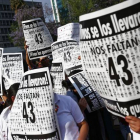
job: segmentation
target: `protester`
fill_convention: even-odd
[[[88,125],[84,118],[84,117],[77,103],[70,97],[64,95],[60,95],[55,93],[54,96],[55,106],[57,106],[56,113],[57,111],[57,117],[59,126],[62,139],[63,140],[86,140],[88,133]],[[53,79],[51,75],[50,74],[52,85],[53,87],[54,83],[53,85]],[[80,133],[79,131],[80,128]]]
[[[5,108],[2,112],[0,116],[0,140],[10,140],[11,136],[11,135],[8,130],[8,123],[10,116],[11,109],[16,95],[19,87],[19,83],[14,83],[16,84],[11,85],[8,91],[7,102],[9,105],[9,106]]]
[[[136,117],[132,116],[126,116],[125,119],[126,122],[129,123],[130,129],[131,127],[131,131],[133,134],[133,139],[136,140],[140,140],[140,119]]]
[[[62,139],[63,140],[86,140],[88,133],[88,125],[86,121],[85,122],[84,117],[77,104],[72,98],[67,96],[54,94],[55,103],[58,107],[57,116],[58,121],[61,135]],[[79,129],[80,127],[80,131],[79,133]]]
[[[88,122],[89,127],[89,131],[88,138],[90,140],[96,139],[94,140],[103,140],[102,132],[104,128],[101,129],[102,125],[103,126],[101,118],[99,118],[99,112],[97,111],[95,111],[91,113],[88,112],[86,108],[87,108],[87,103],[85,99],[86,98],[81,98],[78,93],[77,91],[68,78],[68,77],[66,74],[65,76],[66,80],[64,80],[63,79],[62,84],[67,90],[67,94],[65,95],[69,96],[76,101],[77,101],[78,104],[81,110],[81,111],[85,117],[87,122]],[[70,72],[69,76],[72,76],[73,75],[82,71],[83,70],[74,70]]]

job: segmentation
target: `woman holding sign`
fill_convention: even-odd
[[[6,102],[10,105],[6,108],[5,108],[1,114],[0,119],[0,140],[9,140],[11,139],[11,135],[8,130],[8,123],[10,116],[11,108],[15,98],[17,91],[18,91],[19,83],[16,83],[12,85],[11,86],[8,91],[8,97]]]

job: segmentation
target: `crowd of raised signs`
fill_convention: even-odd
[[[3,53],[3,49],[0,47],[0,123],[0,140],[74,140],[140,140],[140,103],[139,89],[140,79],[139,81],[140,53],[140,12],[139,8],[140,4],[139,0],[131,0],[97,12],[88,14],[80,17],[80,23],[70,23],[60,27],[57,30],[57,40],[53,39],[48,29],[40,18],[33,19],[22,22],[25,40],[24,45],[25,53]]]

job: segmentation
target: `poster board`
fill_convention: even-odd
[[[66,95],[66,90],[63,86],[62,88],[62,81],[65,80],[65,76],[63,67],[63,63],[61,62],[52,62],[51,68],[50,72],[52,77],[53,77],[53,85],[54,83],[53,92],[55,93],[63,95]]]
[[[27,51],[28,53],[29,58],[30,60],[35,59],[42,57],[51,55],[51,45],[53,42],[53,40],[49,31],[44,23],[40,18],[38,18],[34,19],[25,21],[22,21],[23,30],[25,39],[27,41],[26,44],[28,47]]]
[[[140,118],[140,86],[139,88],[140,82],[140,55],[139,57],[140,51],[140,8],[139,10],[140,4],[140,0],[130,0],[111,7],[95,12],[80,16],[80,43],[81,57],[84,69],[89,77],[93,87],[95,87],[97,91],[102,97],[108,110],[115,115],[123,117],[130,115],[133,115]]]
[[[80,33],[78,32],[80,31],[79,27],[79,23],[70,23],[68,24],[67,24],[58,28],[57,27],[57,32],[58,36],[57,41],[67,40],[71,40],[72,39],[77,41],[78,43],[80,39],[79,36]]]
[[[101,97],[95,90],[95,89],[92,88],[89,82],[89,81],[85,75],[83,71],[81,72],[80,72],[76,74],[69,77],[68,77],[71,82],[77,91],[80,97],[83,98],[83,96],[86,100],[88,105],[87,106],[88,111],[91,112],[101,109],[103,106],[104,108],[104,103]]]
[[[78,66],[79,66],[83,65],[81,64],[81,60],[78,59],[78,56],[80,56],[80,49],[78,43],[74,40],[64,40],[66,41],[61,41],[55,42],[51,45],[53,60],[55,61],[59,59],[60,62],[60,59],[62,63],[63,61],[64,66],[64,70]]]
[[[0,97],[3,93],[2,92],[2,62],[3,50],[4,49],[0,48]]]
[[[28,140],[26,139],[34,140],[36,139],[41,140],[49,140],[51,139],[60,140],[59,129],[57,121],[56,114],[54,111],[55,109],[54,100],[54,96],[52,90],[52,86],[48,68],[41,68],[39,69],[33,70],[27,71],[29,72],[24,73],[21,83],[13,105],[11,110],[10,119],[10,125],[9,125],[11,133],[13,140],[18,139]]]
[[[8,90],[11,85],[15,83],[19,83],[21,81],[24,71],[23,64],[23,60],[22,53],[4,53],[3,56],[2,65],[2,69],[4,81],[5,89]]]

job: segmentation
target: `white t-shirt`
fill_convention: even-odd
[[[130,129],[133,135],[133,140],[140,140],[140,134],[139,134],[135,132],[131,129]]]
[[[11,140],[11,136],[8,129],[8,123],[11,110],[10,111],[10,106],[9,106],[3,110],[0,116],[0,140]]]
[[[54,94],[55,104],[57,104],[59,108],[57,112],[57,117],[60,130],[62,140],[77,140],[79,136],[79,129],[77,125],[77,123],[79,123],[83,121],[84,119],[84,117],[78,105],[77,104],[72,98],[67,96]]]

